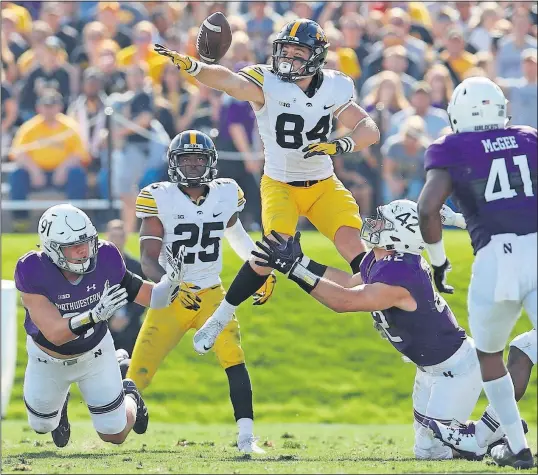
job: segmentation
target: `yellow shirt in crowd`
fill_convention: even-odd
[[[46,171],[53,171],[66,160],[70,157],[75,155],[80,157],[83,165],[87,164],[90,160],[89,154],[84,145],[78,130],[78,125],[74,120],[67,116],[60,113],[57,117],[57,124],[53,127],[45,123],[43,116],[37,115],[23,124],[18,130],[13,140],[10,158],[13,159],[18,152],[17,148],[21,147],[20,152],[24,153],[30,157],[39,167]],[[26,151],[24,150],[24,146],[35,142],[39,142],[35,148],[33,147]]]
[[[10,10],[16,15],[17,19],[16,27],[18,32],[24,35],[28,35],[31,33],[32,25],[32,19],[30,14],[28,10],[21,6],[11,2],[4,2],[3,8]]]
[[[449,59],[448,51],[443,51],[440,55],[440,59],[448,63],[457,75],[460,80],[463,80],[465,73],[470,69],[476,65],[476,57],[472,54],[466,51],[463,52],[460,57],[453,59]]]

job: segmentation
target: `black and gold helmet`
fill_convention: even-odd
[[[168,162],[168,174],[171,181],[187,187],[196,187],[210,182],[217,177],[217,169],[216,167],[218,156],[215,146],[210,137],[202,132],[195,130],[188,130],[176,135],[170,144],[167,154]],[[194,158],[192,157],[205,160],[193,163],[183,163],[188,158]]]
[[[281,79],[285,81],[292,82],[315,75],[325,64],[328,51],[329,42],[323,30],[318,23],[308,19],[298,19],[287,24],[278,34],[273,43],[272,68],[274,73]],[[282,47],[285,45],[291,45],[307,47],[310,51],[310,57],[307,59],[294,58],[294,62],[298,62],[303,63],[297,68],[293,69],[293,64],[282,55]]]

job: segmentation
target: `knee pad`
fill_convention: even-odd
[[[60,417],[57,417],[49,419],[40,418],[32,415],[28,415],[28,421],[31,428],[36,432],[40,434],[45,434],[51,432],[58,427]]]

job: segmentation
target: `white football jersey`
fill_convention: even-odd
[[[264,65],[244,67],[239,74],[261,87],[265,98],[265,104],[259,111],[255,111],[260,134],[264,146],[265,160],[264,173],[271,178],[284,182],[323,179],[333,175],[333,164],[329,155],[315,156],[305,160],[303,148],[312,143],[327,142],[332,130],[333,115],[336,110],[353,100],[354,92],[353,80],[344,74],[330,69],[323,69],[323,82],[313,97],[309,98],[295,83],[282,81],[271,70],[270,66]]]
[[[136,217],[141,218],[157,216],[164,226],[164,237],[159,262],[162,267],[166,268],[165,246],[170,244],[178,249],[180,245],[185,245],[187,253],[185,258],[186,268],[185,281],[198,286],[203,289],[219,284],[222,267],[222,249],[221,242],[229,220],[237,212],[242,211],[246,202],[243,191],[233,179],[219,178],[209,183],[209,191],[201,205],[195,204],[188,196],[181,191],[176,183],[160,182],[152,184],[142,189],[136,200]]]

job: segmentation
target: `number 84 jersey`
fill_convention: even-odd
[[[354,98],[354,85],[352,79],[342,73],[328,69],[323,69],[321,86],[311,98],[294,83],[281,81],[266,65],[257,65],[244,68],[238,73],[263,89],[265,105],[255,113],[265,152],[265,162],[264,173],[274,180],[285,182],[323,179],[333,175],[333,166],[331,158],[327,155],[314,156],[305,160],[302,149],[312,143],[327,142],[331,133],[334,112]]]
[[[237,183],[231,179],[219,178],[208,184],[209,190],[202,204],[196,204],[180,190],[177,184],[169,182],[154,183],[142,189],[136,200],[136,214],[137,218],[158,217],[163,224],[164,236],[159,262],[162,267],[166,268],[165,246],[171,244],[175,253],[181,245],[185,245],[187,253],[185,258],[186,268],[185,281],[198,286],[203,289],[219,284],[222,267],[222,239],[229,220],[236,213],[242,211],[246,202],[243,192]]]

